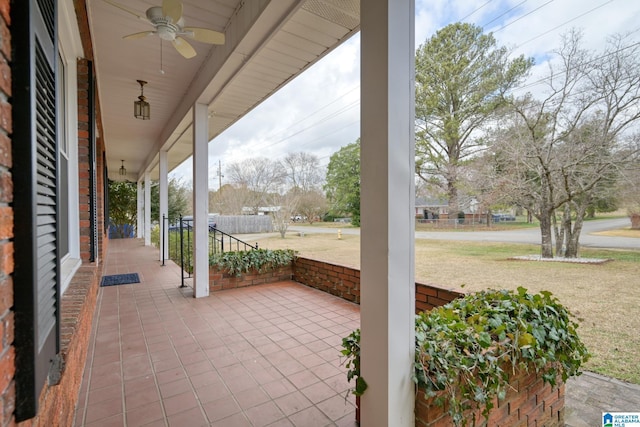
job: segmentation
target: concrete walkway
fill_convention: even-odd
[[[602,412],[640,412],[640,385],[627,383],[591,372],[585,372],[579,377],[570,379],[566,385],[565,396],[565,426],[570,427],[593,427],[602,426]]]

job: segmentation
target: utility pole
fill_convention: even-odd
[[[222,177],[224,177],[224,175],[222,175],[221,168],[221,161],[219,160],[218,170],[217,172],[219,180],[219,191],[221,190],[222,182]]]

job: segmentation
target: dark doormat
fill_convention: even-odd
[[[132,273],[128,274],[122,274],[103,276],[102,278],[101,285],[102,287],[109,286],[125,284],[138,283],[140,282],[139,277],[137,273]]]

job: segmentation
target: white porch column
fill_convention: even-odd
[[[193,250],[194,298],[205,297],[209,295],[209,261],[208,216],[208,112],[207,105],[196,103],[193,107],[193,207],[194,227]]]
[[[163,151],[161,150],[159,154],[159,216],[158,221],[160,225],[160,252],[159,257],[160,261],[168,260],[168,232],[165,236],[166,226],[166,220],[163,224],[163,217],[166,218],[168,214],[168,166],[167,151]],[[162,243],[164,241],[164,249]]]
[[[150,173],[147,171],[145,171],[144,178],[144,230],[145,246],[151,246],[151,186]]]
[[[144,196],[142,184],[142,180],[137,180],[137,214],[136,237],[138,238],[142,238],[144,234],[144,229],[143,231],[144,223],[143,213],[144,201]]]
[[[414,0],[369,0],[361,9],[361,372],[369,387],[362,397],[362,425],[369,427],[382,426],[414,426],[414,385],[412,381],[412,366],[414,359],[414,314],[415,310],[414,245]]]

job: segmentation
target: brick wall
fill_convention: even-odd
[[[89,94],[88,90],[89,80],[89,62],[85,59],[78,59],[77,66],[77,75],[78,89],[77,93],[78,113],[78,159],[79,181],[79,208],[80,230],[80,255],[83,262],[89,262],[90,258],[91,242],[90,211],[90,153],[89,146],[90,142],[89,137]]]
[[[360,270],[352,268],[301,257],[297,257],[294,262],[293,277],[295,281],[342,298],[355,303],[360,304]]]
[[[101,275],[101,270],[93,264],[84,264],[76,273],[61,300],[61,333],[60,352],[64,361],[64,369],[58,384],[44,387],[39,399],[39,409],[36,417],[19,424],[21,427],[36,426],[72,426],[75,413],[75,409],[81,384],[90,336],[94,311],[96,304],[99,279]]]
[[[415,296],[416,300],[416,313],[430,310],[433,308],[444,305],[460,297],[464,296],[464,292],[460,290],[442,287],[437,285],[418,282],[416,282]]]
[[[360,304],[360,271],[353,268],[301,257],[295,259],[293,270],[293,279],[298,282],[353,302]],[[416,282],[416,312],[425,311],[445,304],[465,294],[459,290],[446,288],[436,285]]]
[[[231,275],[210,266],[209,273],[209,286],[210,292],[256,285],[277,282],[287,280],[291,280],[292,276],[292,266],[286,266],[261,273],[255,272],[239,276]]]
[[[524,370],[517,371],[510,380],[510,386],[504,400],[494,400],[494,406],[489,415],[488,426],[497,427],[529,426],[564,427],[564,409],[565,387],[560,378],[556,379],[558,386],[552,387],[544,382],[535,372],[535,368],[531,367],[529,374]],[[426,400],[423,392],[419,391],[416,396],[415,407],[416,418],[415,427],[449,427],[454,425],[446,406],[440,407],[434,403],[435,396]],[[471,421],[475,414],[476,420],[476,425],[485,425],[477,421],[485,421],[480,412],[468,411],[465,417],[468,421],[468,425],[473,425]]]
[[[12,425],[14,420],[13,414],[15,402],[15,386],[13,381],[15,370],[14,358],[15,351],[12,345],[14,328],[12,307],[13,303],[13,284],[12,280],[13,264],[13,246],[11,240],[13,236],[13,211],[10,205],[13,199],[13,187],[10,169],[12,165],[12,152],[11,143],[12,121],[11,105],[9,100],[11,96],[11,69],[9,64],[11,60],[10,13],[10,0],[0,0],[0,426]]]

